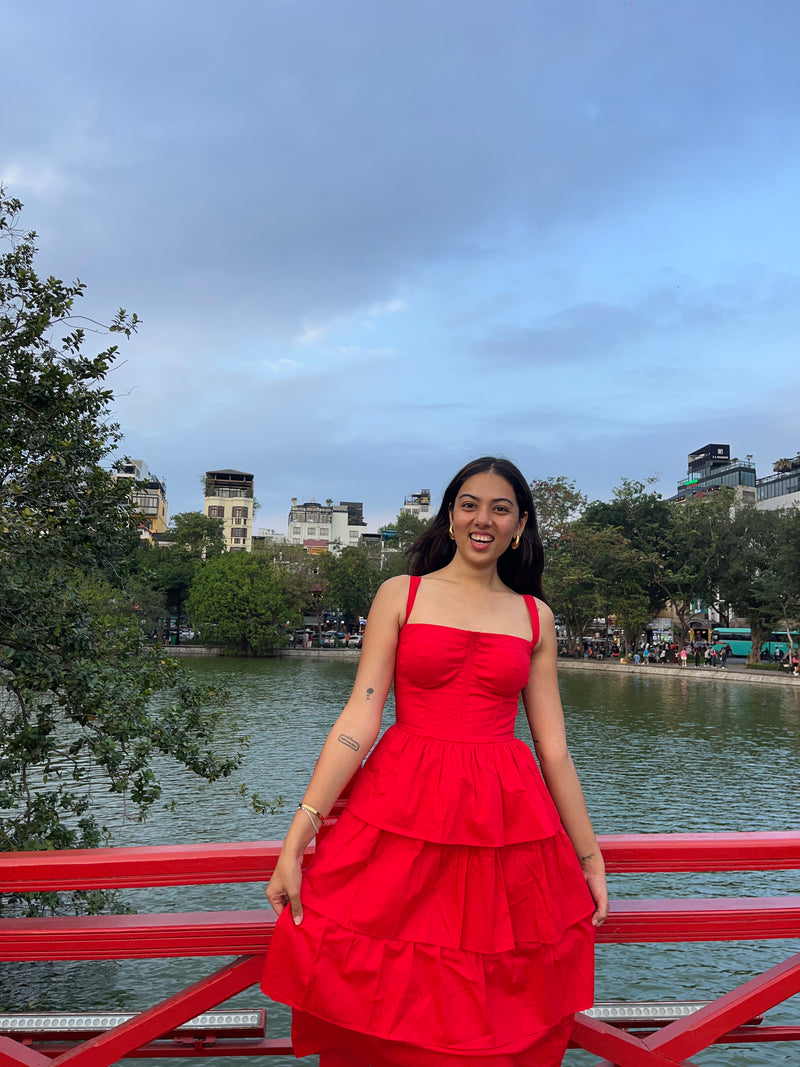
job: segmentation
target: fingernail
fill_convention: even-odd
[[[302,920],[302,916],[294,916],[293,920],[295,925],[300,925]]]

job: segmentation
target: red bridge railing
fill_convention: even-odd
[[[0,961],[98,960],[227,956],[237,958],[177,994],[122,1022],[79,1039],[73,1034],[47,1031],[40,1022],[26,1027],[24,1017],[15,1016],[16,1030],[3,1032],[0,1016],[0,1067],[48,1067],[52,1064],[106,1067],[125,1057],[290,1055],[290,1041],[242,1027],[218,1033],[200,1020],[187,1030],[179,1028],[257,983],[276,917],[267,908],[250,910],[68,917],[0,919]],[[276,860],[280,842],[241,842],[220,844],[0,854],[0,884],[4,893],[17,892],[266,882]],[[625,1067],[671,1067],[691,1064],[689,1057],[717,1042],[800,1041],[800,1026],[753,1025],[752,1020],[800,991],[800,952],[715,1001],[660,1028],[632,1031],[581,1013],[576,1017],[572,1044],[602,1057],[595,1063]],[[600,943],[749,941],[800,936],[800,895],[774,897],[621,900],[613,903],[611,916],[598,935]],[[683,872],[800,870],[800,833],[747,833],[620,835],[600,839],[610,872]]]

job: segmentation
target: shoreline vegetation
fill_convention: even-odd
[[[684,667],[674,664],[638,664],[621,662],[616,660],[576,659],[562,655],[558,662],[559,671],[594,671],[610,673],[632,673],[655,677],[687,679],[728,683],[742,682],[771,685],[796,685],[800,691],[800,677],[768,669],[750,668],[744,663],[736,663],[726,668],[688,664]],[[297,649],[287,648],[275,650],[269,658],[283,658],[317,660],[328,659],[357,661],[361,652],[356,649]],[[181,657],[212,656],[224,656],[224,651],[217,647],[193,645],[165,646],[164,652]]]

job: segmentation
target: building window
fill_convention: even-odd
[[[208,517],[224,518],[225,512],[224,506],[216,506],[212,505],[208,507]]]
[[[300,535],[302,531],[300,526],[294,526],[292,532],[296,535]]]
[[[232,519],[246,519],[248,516],[248,508],[240,506],[234,506],[232,509]]]
[[[311,538],[316,536],[315,529],[315,527],[308,527],[307,536]]]
[[[329,528],[327,527],[320,527],[319,532],[320,537],[327,537],[329,534]]]
[[[231,537],[235,539],[240,538],[245,540],[247,536],[247,532],[246,528],[231,528]]]

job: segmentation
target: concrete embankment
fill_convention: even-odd
[[[612,660],[589,660],[559,657],[559,671],[589,671],[613,673],[627,673],[642,674],[655,677],[676,678],[688,681],[708,682],[722,684],[743,682],[762,685],[794,685],[800,689],[800,677],[793,676],[788,671],[784,673],[770,670],[748,669],[744,663],[735,663],[725,668],[700,666],[696,668],[693,663],[684,667],[672,664],[641,664],[623,663]]]
[[[278,650],[273,654],[278,658],[293,658],[318,660],[329,659],[349,661],[359,659],[360,650],[344,648],[332,649],[328,648],[298,649],[289,648]]]
[[[294,649],[288,648],[273,651],[270,656],[275,658],[358,660],[360,652],[356,649]],[[188,645],[164,646],[163,651],[168,654],[180,657],[215,656],[224,656],[225,652],[221,647]]]
[[[732,663],[726,668],[701,666],[696,668],[692,662],[685,667],[669,664],[642,664],[624,663],[614,660],[590,660],[559,657],[558,666],[559,671],[590,671],[612,673],[642,674],[655,677],[671,678],[720,684],[739,682],[762,685],[794,685],[800,689],[800,677],[771,670],[748,669],[745,663],[738,662]],[[275,650],[271,655],[276,658],[288,659],[358,661],[360,650],[343,648],[337,649],[316,648],[312,649],[288,649]],[[205,656],[220,656],[225,654],[219,647],[190,645],[164,646],[165,653],[182,657]]]
[[[192,645],[168,645],[164,646],[163,651],[168,654],[181,657],[215,656],[219,656],[223,655],[223,650],[219,647]]]

